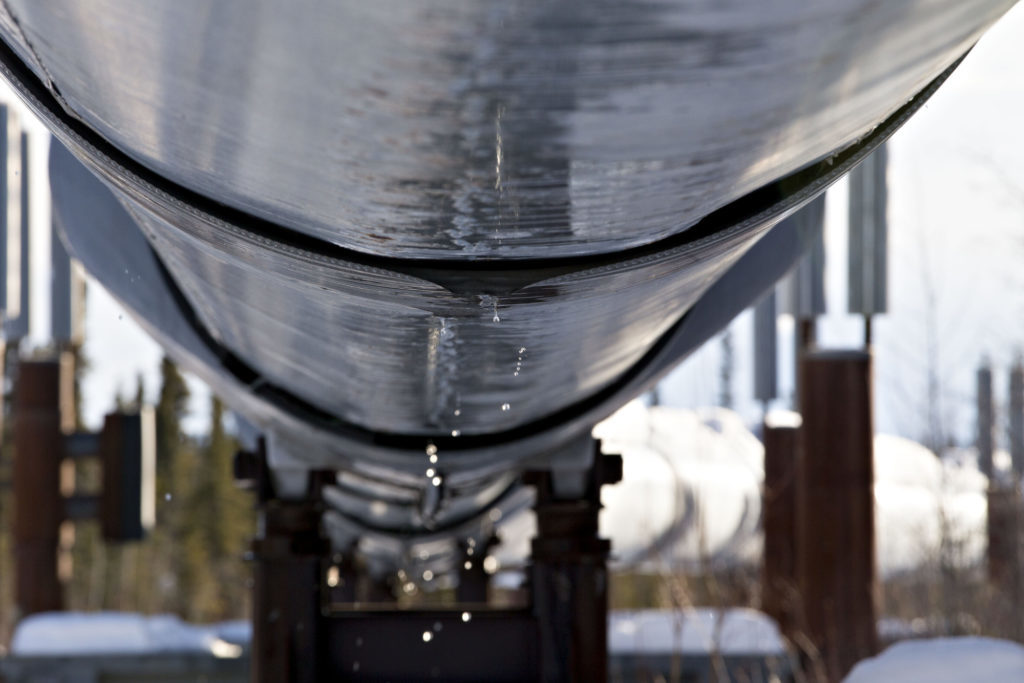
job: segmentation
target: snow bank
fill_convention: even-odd
[[[27,617],[19,623],[11,642],[11,654],[23,656],[49,656],[174,653],[203,653],[222,658],[235,658],[242,654],[242,646],[249,641],[251,630],[247,622],[229,622],[200,626],[187,624],[175,615],[159,615],[149,616],[131,613],[108,612],[90,613],[64,612],[39,614]]]
[[[716,651],[724,655],[785,656],[785,649],[775,621],[764,614],[752,609],[733,608],[722,610],[703,609],[614,611],[609,614],[608,654],[705,654]]]
[[[1008,641],[975,637],[903,641],[895,644],[878,656],[858,663],[844,683],[904,683],[908,681],[927,681],[931,683],[993,682],[1024,681],[1024,647]]]
[[[601,535],[612,540],[613,564],[655,570],[699,565],[706,559],[719,566],[758,562],[762,548],[761,493],[764,477],[764,452],[762,444],[736,413],[720,408],[695,411],[660,406],[648,407],[634,400],[593,430],[606,452],[623,455],[624,481],[602,489]],[[899,437],[879,434],[875,438],[875,502],[878,567],[883,576],[913,570],[939,558],[944,537],[957,556],[944,558],[966,565],[980,561],[984,554],[988,479],[977,470],[976,458],[965,452],[941,460],[921,444]],[[507,518],[498,531],[504,543],[496,551],[502,566],[518,566],[527,555],[536,524],[531,511]],[[796,424],[799,415],[775,411],[768,416],[773,423]]]
[[[914,569],[939,558],[944,535],[949,543],[946,547],[956,549],[957,556],[945,559],[965,564],[979,562],[984,552],[987,511],[986,489],[988,483],[985,476],[962,458],[939,459],[927,448],[905,438],[878,434],[875,438],[875,496],[878,564],[882,574],[891,574]]]
[[[757,530],[761,512],[760,486],[763,479],[763,447],[736,413],[719,407],[697,411],[658,406],[649,408],[635,400],[595,428],[594,437],[602,439],[603,450],[623,455],[624,475],[621,483],[602,489],[601,533],[612,540],[614,555],[626,566],[645,558],[659,565],[697,564],[705,557],[715,561],[731,563],[756,560],[760,550]]]

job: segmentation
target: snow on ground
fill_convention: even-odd
[[[227,622],[202,626],[189,624],[174,615],[158,615],[148,616],[134,613],[102,612],[93,613],[66,612],[37,614],[27,617],[19,623],[11,642],[11,654],[19,656],[58,656],[112,654],[206,653],[223,658],[237,658],[250,639],[251,627],[248,622]]]
[[[903,641],[892,646],[876,657],[860,661],[846,679],[844,683],[905,683],[909,681],[927,681],[931,683],[961,683],[968,680],[974,683],[1003,683],[1011,681],[1024,681],[1024,647],[1010,641],[976,637],[961,637]]]
[[[608,647],[610,655],[623,654],[702,654],[718,652],[724,655],[746,655],[783,656],[786,650],[775,622],[763,613],[747,608],[731,608],[722,610],[710,609],[613,611],[609,615]]]

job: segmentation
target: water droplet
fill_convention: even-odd
[[[412,582],[408,582],[403,585],[403,591],[407,594],[412,594],[415,590],[415,586]]]
[[[495,323],[499,323],[501,319],[497,313],[495,313],[492,319],[493,322]]]
[[[432,485],[436,487],[440,486],[442,482],[442,478],[439,476],[434,476],[431,481]]]
[[[513,373],[515,377],[518,377],[520,373],[519,370],[517,370]]]
[[[433,638],[433,633],[430,631],[424,631],[422,635],[423,642],[430,642]]]
[[[467,539],[467,545],[472,548],[476,546],[476,542],[474,538],[470,537],[468,538]]]
[[[437,471],[433,468],[428,468],[426,471],[426,477],[431,478],[435,476]]]
[[[498,569],[499,565],[497,559],[493,556],[488,556],[483,560],[483,565],[484,571],[488,574],[494,574]]]
[[[429,442],[426,447],[425,451],[428,456],[432,456],[436,454],[438,450],[435,444]]]
[[[474,548],[470,547],[471,548],[467,548],[466,552],[467,556],[471,556],[475,553]]]
[[[454,437],[458,437],[461,435],[461,431],[457,429],[453,429],[451,432],[451,436]]]
[[[434,578],[434,574],[431,570],[427,569],[428,570],[424,570],[422,574],[423,580],[429,582]]]
[[[468,571],[468,570],[472,569],[472,561],[468,560],[467,559],[464,563],[464,569]]]
[[[461,409],[455,409],[453,414],[457,417],[461,415]]]
[[[363,643],[363,638],[361,637],[357,637],[355,643],[356,647],[362,647]]]
[[[520,347],[518,353],[521,355],[525,353],[526,351],[526,347]]]
[[[433,454],[429,456],[429,462],[432,464],[436,464],[438,460],[438,456],[435,454]]]
[[[433,626],[433,630],[436,632],[440,632],[443,628],[443,624],[441,622],[437,621],[438,622],[435,622]]]
[[[360,668],[360,664],[358,661],[354,661],[352,667],[352,671],[354,672],[358,672]]]
[[[123,314],[119,314],[118,317],[119,320],[123,320]]]
[[[503,514],[501,510],[497,508],[493,508],[488,514],[488,517],[491,522],[495,523],[499,522],[502,518]]]
[[[327,585],[332,588],[338,586],[340,582],[340,572],[338,566],[332,566],[328,569],[327,576]]]
[[[506,402],[501,405],[501,409],[504,413],[510,410],[510,404]]]
[[[172,494],[168,492],[164,495],[165,502],[166,501],[170,501],[172,498]]]
[[[468,623],[471,619],[472,617],[470,612],[467,611],[462,613],[461,618],[464,623]]]

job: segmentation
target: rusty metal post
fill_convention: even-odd
[[[261,442],[260,451],[255,458],[254,487],[257,493],[260,517],[258,534],[252,545],[254,562],[253,601],[253,630],[251,680],[255,683],[314,683],[325,679],[324,633],[322,617],[327,593],[326,568],[330,560],[330,544],[321,531],[322,504],[319,494],[320,479],[317,473],[312,473],[306,498],[292,502],[276,498],[266,462],[265,445]]]
[[[320,623],[326,544],[319,532],[320,511],[306,503],[289,503],[275,500],[267,503],[261,514],[262,535],[253,542],[254,558],[254,606],[252,660],[252,680],[256,683],[314,683],[319,680],[318,667],[322,657]]]
[[[1018,609],[1024,596],[1021,573],[1022,565],[1021,534],[1024,529],[1022,522],[1022,506],[1020,494],[1016,487],[999,487],[991,486],[988,491],[987,534],[988,538],[987,559],[989,581],[993,588],[998,591],[1000,598],[1000,605],[1012,613],[1011,619],[1019,619]]]
[[[803,420],[801,431],[801,458],[797,477],[799,528],[797,569],[804,625],[808,636],[817,649],[829,680],[839,681],[858,660],[877,653],[876,606],[878,593],[875,554],[873,483],[872,355],[866,351],[813,351],[802,356],[801,388]]]
[[[484,568],[484,560],[493,546],[497,545],[498,540],[496,536],[492,536],[479,548],[472,539],[459,545],[462,551],[458,573],[459,578],[456,590],[456,601],[461,604],[472,605],[486,605],[488,601],[488,593],[490,577]]]
[[[16,601],[20,616],[63,609],[63,592],[58,573],[58,555],[63,509],[61,493],[61,466],[62,442],[60,401],[61,367],[58,361],[25,361],[20,364],[14,399],[14,458],[13,469],[14,509],[13,522],[16,576]]]
[[[792,643],[795,639],[798,623],[799,596],[797,582],[797,478],[799,438],[799,427],[795,425],[773,425],[766,419],[764,426],[764,460],[763,517],[764,538],[762,596],[762,610],[778,622],[781,633]]]
[[[607,681],[607,621],[608,599],[607,558],[610,548],[610,542],[597,536],[601,486],[622,480],[622,457],[601,454],[599,444],[595,444],[595,455],[585,494],[579,499],[563,500],[554,495],[550,472],[537,473],[532,479],[537,491],[535,510],[537,517],[537,535],[532,543],[531,583],[534,613],[540,632],[541,656],[541,680],[555,682]]]

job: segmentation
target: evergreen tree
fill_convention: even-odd
[[[135,410],[141,410],[145,405],[145,388],[143,375],[140,372],[137,376],[137,381],[136,392],[133,405]]]
[[[185,438],[180,425],[186,413],[189,394],[188,387],[173,361],[165,356],[161,362],[161,387],[158,402],[155,409],[157,470],[157,484],[160,491],[167,491],[169,486],[175,483],[172,476],[175,462],[182,448]]]
[[[181,432],[189,395],[185,381],[172,362],[165,358],[161,364],[161,385],[156,412],[158,511],[157,527],[144,542],[125,545],[106,545],[100,537],[98,524],[81,523],[77,531],[82,547],[76,547],[76,570],[69,592],[69,606],[75,609],[109,609],[145,612],[174,612],[187,619],[197,621],[246,617],[249,611],[249,568],[243,559],[244,549],[255,528],[255,516],[249,495],[233,487],[232,462],[237,445],[224,428],[224,407],[216,397],[211,400],[210,434],[203,440],[190,437]],[[133,399],[123,399],[126,409],[138,409],[144,404],[145,386],[139,376]],[[95,489],[100,473],[82,462],[83,490]]]

